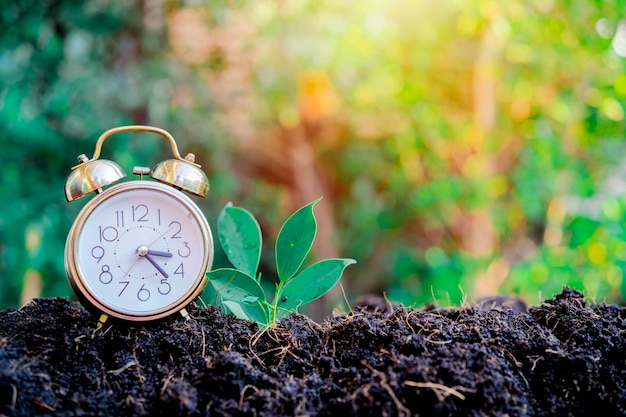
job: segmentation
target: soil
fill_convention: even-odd
[[[216,416],[488,416],[497,415],[526,416],[626,416],[626,308],[613,305],[587,303],[580,292],[565,288],[561,294],[527,311],[499,302],[448,310],[429,305],[417,311],[387,304],[375,308],[371,303],[319,324],[298,313],[261,332],[255,324],[224,315],[215,308],[190,307],[191,319],[173,318],[149,327],[106,326],[97,330],[96,319],[74,302],[56,298],[37,299],[21,309],[0,312],[0,415],[109,416],[143,415]]]

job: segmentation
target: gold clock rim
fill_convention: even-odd
[[[85,307],[108,315],[112,318],[129,322],[146,322],[155,321],[177,313],[200,296],[208,281],[206,273],[212,266],[214,251],[214,245],[210,227],[204,215],[195,203],[188,197],[181,192],[160,182],[140,180],[141,181],[130,181],[114,185],[92,199],[81,209],[72,226],[68,235],[65,248],[65,263],[66,275],[74,293]],[[78,249],[77,242],[83,227],[85,223],[95,209],[108,199],[115,195],[141,189],[147,189],[163,193],[172,198],[176,199],[189,209],[199,226],[205,245],[203,253],[202,267],[198,276],[194,278],[194,283],[186,293],[177,300],[163,307],[151,311],[145,314],[134,314],[127,312],[122,312],[106,304],[90,291],[81,274],[81,269],[77,262]]]

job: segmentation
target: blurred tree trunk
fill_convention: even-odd
[[[483,33],[474,67],[473,91],[474,101],[474,122],[478,131],[475,152],[483,155],[481,160],[489,165],[484,167],[485,175],[493,175],[493,168],[494,162],[485,144],[494,130],[497,114],[497,72],[500,66],[501,53],[503,40],[498,38],[490,28]],[[461,244],[463,249],[473,255],[481,257],[491,257],[497,249],[499,242],[494,228],[490,211],[490,205],[484,205],[477,210],[461,216]],[[505,261],[501,259],[477,277],[474,289],[474,296],[496,295],[500,285],[507,276],[509,268]]]

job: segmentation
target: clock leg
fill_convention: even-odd
[[[101,329],[104,325],[108,319],[110,317],[106,314],[102,314],[99,318],[97,326],[98,329]]]
[[[189,314],[185,308],[184,308],[180,310],[181,317],[182,316],[185,320],[189,320],[190,319],[190,315]]]

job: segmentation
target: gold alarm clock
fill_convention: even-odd
[[[83,154],[78,157],[79,164],[73,167],[65,186],[65,195],[69,202],[94,192],[96,196],[81,209],[69,233],[65,250],[65,267],[69,282],[74,292],[83,305],[100,317],[102,324],[110,317],[125,322],[147,322],[157,320],[179,312],[187,318],[185,307],[199,296],[207,282],[206,272],[211,268],[214,249],[212,234],[206,219],[198,207],[184,192],[205,198],[209,187],[207,178],[191,153],[181,158],[174,138],[164,130],[156,127],[132,125],[113,128],[103,133],[97,141],[93,158],[89,159]],[[174,158],[160,162],[152,170],[145,167],[133,167],[133,173],[138,179],[111,185],[127,176],[117,163],[99,158],[103,142],[112,135],[129,131],[137,131],[157,133],[169,141]]]

